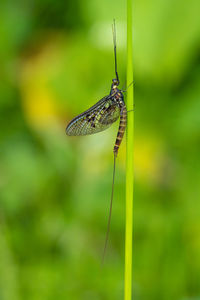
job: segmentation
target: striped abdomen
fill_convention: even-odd
[[[121,109],[120,114],[120,122],[118,131],[117,136],[115,143],[115,145],[113,151],[116,156],[117,156],[119,147],[120,147],[121,142],[123,138],[126,127],[127,121],[127,112],[125,104]]]

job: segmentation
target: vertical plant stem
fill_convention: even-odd
[[[134,115],[133,111],[134,105],[134,92],[133,85],[132,83],[127,92],[127,109],[128,113],[127,122],[127,134],[126,157],[126,213],[125,246],[125,285],[124,300],[132,300],[132,247],[133,225],[133,194],[134,172],[133,150],[134,140]],[[132,36],[132,0],[127,0],[127,86],[133,82],[133,59]]]

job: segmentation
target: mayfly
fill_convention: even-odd
[[[115,19],[112,29],[113,29],[114,56],[115,72],[116,78],[113,79],[111,87],[110,94],[104,97],[100,100],[93,106],[84,112],[80,114],[71,120],[66,129],[66,134],[70,136],[80,136],[94,134],[102,131],[106,129],[120,117],[120,121],[117,135],[113,151],[114,155],[114,166],[113,171],[112,190],[110,204],[109,216],[106,237],[103,255],[103,259],[104,258],[107,245],[110,226],[112,207],[114,187],[115,169],[116,158],[118,153],[119,148],[124,135],[125,130],[127,121],[127,111],[126,106],[124,101],[123,90],[120,90],[118,87],[120,83],[117,68],[116,38],[116,34]]]

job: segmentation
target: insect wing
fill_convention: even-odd
[[[66,129],[67,136],[68,135],[73,136],[88,135],[100,132],[106,129],[114,122],[119,118],[120,112],[119,108],[116,104],[113,97],[109,95],[103,98],[99,101],[93,106],[89,109],[76,117],[69,123]]]

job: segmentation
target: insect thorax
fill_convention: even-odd
[[[111,95],[113,95],[113,99],[118,105],[120,107],[124,106],[124,97],[122,91],[117,88],[111,88],[110,96]]]

